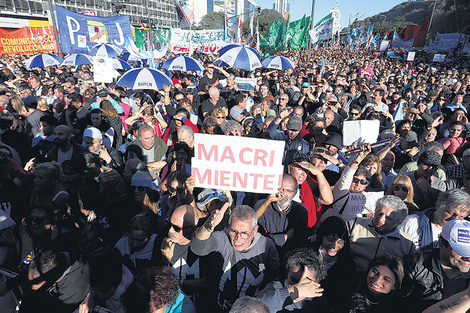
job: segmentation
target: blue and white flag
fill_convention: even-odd
[[[405,49],[410,50],[412,49],[415,38],[416,37],[414,37],[407,41],[405,41],[399,37],[398,33],[395,30],[394,37],[392,43],[394,46]]]
[[[103,17],[91,16],[78,13],[68,10],[60,6],[55,5],[58,26],[61,44],[62,53],[88,53],[94,45],[104,43],[110,43],[120,48],[124,48],[125,36],[133,37],[130,21],[128,16]]]

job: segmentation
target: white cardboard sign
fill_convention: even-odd
[[[369,214],[375,212],[375,205],[376,201],[384,196],[384,191],[380,192],[374,192],[352,193],[350,194],[349,203],[348,205],[351,217],[359,214]]]
[[[356,120],[352,121],[345,121],[343,127],[343,146],[350,146],[354,143],[358,141],[364,143],[376,143],[379,133],[380,121],[376,120]]]

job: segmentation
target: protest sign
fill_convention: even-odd
[[[170,51],[174,53],[188,53],[191,45],[191,50],[197,50],[201,52],[208,53],[218,53],[219,49],[227,44],[223,41],[224,37],[224,30],[194,30],[172,29],[171,32]]]
[[[197,187],[261,193],[276,193],[281,184],[283,173],[283,168],[282,161],[285,142],[245,137],[201,134],[194,134],[195,140],[195,146],[194,151],[195,155],[192,159],[192,174],[195,179]]]
[[[389,45],[389,41],[387,40],[383,40],[380,45],[379,51],[384,52],[386,49],[387,51],[387,49]]]
[[[26,26],[18,29],[10,30],[0,28],[0,54],[27,54],[50,53],[58,53],[54,32],[52,26],[34,27]]]
[[[379,132],[380,124],[379,120],[357,120],[353,121],[345,121],[343,128],[343,146],[351,146],[354,142],[358,141],[364,143],[375,143],[377,140]]]
[[[446,56],[446,54],[435,54],[433,58],[433,62],[445,62]]]
[[[374,192],[352,193],[350,195],[349,202],[348,206],[350,215],[354,216],[358,214],[370,214],[375,212],[375,205],[376,201],[384,196],[384,191],[380,192]]]
[[[113,64],[112,59],[104,56],[94,56],[93,58],[94,74],[94,81],[97,82],[111,83],[113,80]]]
[[[255,87],[257,84],[257,82],[255,78],[251,79],[252,78],[246,78],[236,77],[235,80],[235,82],[237,86],[237,90],[246,91],[255,91]]]
[[[95,44],[108,43],[112,44],[120,48],[124,48],[125,36],[133,37],[131,26],[128,15],[109,17],[98,17],[77,13],[66,9],[60,6],[55,5],[62,51],[64,53],[88,53]]]
[[[409,53],[408,51],[407,60],[408,61],[414,61],[416,52],[414,51],[410,51]]]

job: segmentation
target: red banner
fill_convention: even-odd
[[[415,40],[413,44],[413,47],[423,47],[425,43],[429,22],[428,20],[427,22],[420,26],[409,24],[405,29],[401,31],[400,36],[404,41],[410,40],[411,38],[415,37]]]
[[[58,53],[54,32],[52,26],[38,27],[32,27],[26,26],[18,29],[11,30],[0,28],[0,54],[27,54],[50,53]]]

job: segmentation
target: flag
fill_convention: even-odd
[[[185,6],[181,7],[177,0],[174,0],[176,10],[180,24],[180,28],[184,28],[192,26],[194,23],[194,15],[189,8]],[[187,14],[188,13],[193,16],[188,18]],[[189,19],[192,18],[192,21]]]
[[[400,121],[404,119],[403,110],[403,103],[404,102],[400,101],[393,115],[393,120],[396,122]]]
[[[257,20],[256,34],[255,39],[255,44],[254,48],[258,51],[260,51],[260,40],[259,25],[259,21]]]
[[[140,28],[140,32],[143,32],[147,26],[145,25],[147,24],[143,23]]]
[[[291,43],[290,46],[291,49],[297,49],[305,47],[308,45],[309,32],[310,28],[310,24],[311,20],[308,16],[307,18],[303,20],[301,18],[301,22],[300,26],[296,25],[297,29],[295,33],[291,39],[290,40]]]
[[[427,32],[429,24],[429,20],[427,22],[419,26],[410,24],[406,26],[406,28],[401,31],[400,36],[404,41],[407,41],[413,38],[415,38],[413,45],[413,47],[423,47],[425,43],[426,39]]]
[[[253,23],[254,15],[252,15],[250,20],[249,31],[247,42],[247,43],[250,47],[254,47],[252,45],[254,40],[253,25]]]
[[[313,43],[330,39],[333,37],[333,20],[332,13],[330,13],[317,23],[314,28],[310,31],[310,35],[312,42]]]
[[[323,76],[325,72],[325,64],[323,55],[322,55],[321,70],[321,76]]]
[[[388,36],[388,35],[390,32],[390,23],[386,32],[385,30],[385,35],[383,40],[387,40]]]
[[[243,24],[242,21],[241,15],[237,15],[236,19],[231,28],[235,35],[235,40],[240,43],[241,41],[241,32]]]
[[[396,31],[394,33],[394,37],[392,43],[394,46],[409,50],[413,47],[413,45],[415,38],[411,38],[410,40],[406,41],[401,38],[400,37]]]

